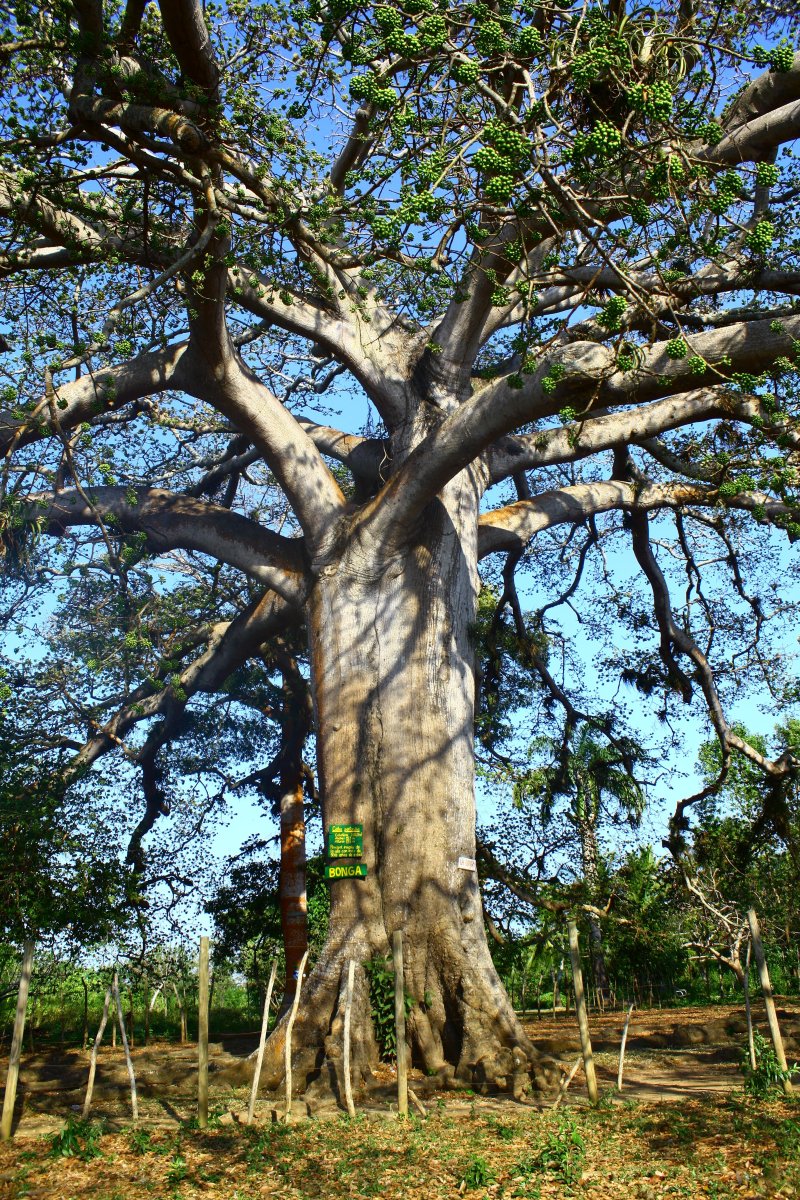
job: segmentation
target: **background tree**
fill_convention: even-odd
[[[748,938],[746,915],[748,908],[756,907],[783,962],[783,974],[787,979],[793,971],[800,980],[795,933],[800,919],[796,902],[800,856],[800,814],[796,776],[791,775],[778,787],[745,761],[735,761],[720,790],[697,804],[696,819],[687,853],[679,858],[679,866],[692,903],[686,918],[694,949],[732,971],[740,985],[744,975],[744,951]],[[778,754],[797,751],[799,729],[795,720],[775,729],[773,740]],[[719,749],[712,743],[705,743],[699,756],[707,782],[717,779],[720,767]],[[766,755],[768,751],[768,740],[741,727],[739,733]]]
[[[113,826],[115,815],[101,800],[92,780],[68,793],[63,776],[63,756],[39,745],[38,730],[11,724],[6,709],[0,717],[0,941],[18,946],[27,939],[50,945],[55,941],[61,950],[101,943],[122,932],[131,922],[131,908],[125,872],[117,856]]]
[[[584,726],[575,733],[568,729],[558,744],[538,742],[533,751],[550,751],[551,761],[518,776],[515,786],[515,800],[521,805],[532,802],[541,806],[542,821],[546,827],[553,820],[559,796],[566,799],[565,819],[572,832],[572,843],[580,855],[582,881],[592,905],[602,904],[601,886],[609,881],[599,842],[601,823],[637,825],[644,807],[644,792],[632,771],[642,752],[628,737],[617,738],[613,745],[599,742],[589,727]],[[605,962],[602,931],[598,917],[590,912],[587,917],[594,974],[597,986],[604,995],[608,989],[608,975]]]

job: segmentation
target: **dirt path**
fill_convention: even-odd
[[[746,1041],[745,1009],[730,1004],[709,1007],[690,1007],[670,1010],[655,1009],[634,1011],[628,1033],[623,1084],[623,1098],[642,1102],[681,1101],[704,1095],[729,1094],[743,1083],[739,1064]],[[617,1012],[603,1015],[592,1014],[590,1030],[600,1088],[615,1088],[624,1015]],[[560,1014],[525,1021],[526,1031],[541,1050],[571,1064],[581,1053],[574,1014]],[[780,1000],[779,1017],[789,1064],[800,1058],[800,1004]],[[769,1037],[764,1013],[758,1006],[753,1013],[756,1026],[765,1037]],[[582,1069],[574,1084],[581,1092]]]

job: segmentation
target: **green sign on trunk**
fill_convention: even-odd
[[[365,878],[367,875],[367,865],[364,863],[344,863],[340,864],[325,865],[324,874],[326,879],[357,878]]]
[[[327,850],[329,858],[352,858],[361,857],[363,850],[363,825],[358,824],[350,825],[331,825],[328,829]]]

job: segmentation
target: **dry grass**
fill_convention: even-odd
[[[425,1119],[394,1120],[342,1117],[293,1125],[219,1126],[202,1133],[186,1124],[169,1131],[144,1128],[105,1134],[79,1127],[66,1139],[21,1139],[0,1148],[0,1198],[12,1200],[27,1196],[53,1200],[138,1200],[153,1196],[167,1200],[200,1196],[229,1200],[380,1197],[384,1200],[441,1200],[459,1196],[541,1198],[576,1196],[600,1200],[650,1200],[654,1197],[729,1197],[800,1196],[800,1106],[781,1101],[759,1106],[739,1095],[722,1102],[701,1099],[682,1105],[607,1104],[594,1112],[582,1106],[555,1113],[488,1104],[482,1100],[444,1102]]]

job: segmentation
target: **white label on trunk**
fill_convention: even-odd
[[[469,871],[476,871],[477,869],[476,859],[464,856],[460,856],[457,863],[458,869]]]

